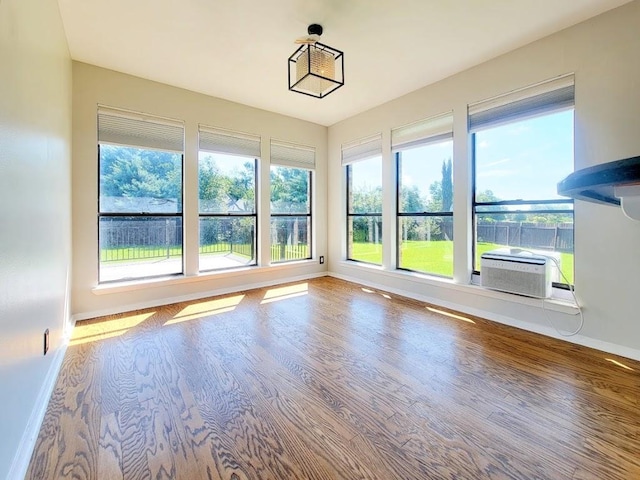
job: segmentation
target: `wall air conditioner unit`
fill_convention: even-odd
[[[551,296],[552,290],[551,259],[543,255],[539,255],[517,249],[503,248],[481,254],[481,285],[486,288],[538,298],[547,298]]]

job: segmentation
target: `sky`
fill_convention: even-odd
[[[573,110],[567,110],[547,115],[528,119],[476,132],[476,191],[491,190],[500,200],[536,200],[561,198],[556,191],[557,184],[574,170],[573,152]],[[402,154],[402,184],[407,186],[416,185],[424,195],[428,195],[430,185],[435,181],[441,181],[442,161],[453,157],[453,145],[451,140],[404,150]],[[380,156],[353,164],[353,174],[354,188],[361,185],[374,186],[381,185],[382,179],[381,168],[382,162]]]

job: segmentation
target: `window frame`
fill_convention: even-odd
[[[259,252],[258,237],[259,239],[258,206],[259,191],[258,180],[258,163],[259,159],[254,157],[245,157],[241,155],[225,154],[226,155],[232,155],[238,157],[249,158],[253,159],[254,188],[254,204],[253,213],[216,213],[208,212],[202,213],[200,210],[200,200],[198,191],[198,233],[200,233],[200,220],[203,218],[254,218],[253,239],[253,243],[252,262],[241,265],[218,268],[202,269],[200,263],[200,250],[201,246],[200,241],[200,234],[198,237],[198,271],[201,273],[208,273],[232,270],[239,268],[253,267],[258,265]],[[207,150],[202,150],[198,149],[198,155],[202,152]],[[198,161],[198,170],[200,166]]]
[[[349,223],[351,218],[368,217],[379,217],[381,226],[383,221],[383,212],[375,213],[370,212],[364,213],[350,213],[351,195],[351,179],[353,163],[345,164],[346,170],[346,246],[347,244],[346,260],[370,265],[380,266],[380,264],[357,259],[351,258],[353,242],[349,243]],[[378,158],[379,154],[362,160],[361,161]],[[380,172],[381,176],[381,186],[384,187],[383,183],[382,172]]]
[[[279,260],[275,261],[270,257],[270,263],[275,264],[281,264],[298,261],[309,260],[313,259],[313,223],[312,225],[313,219],[312,213],[313,209],[313,175],[314,171],[310,169],[297,167],[291,167],[283,165],[273,164],[270,169],[274,167],[281,168],[295,168],[299,170],[306,170],[308,175],[308,208],[306,214],[298,213],[274,213],[270,212],[270,220],[274,218],[301,217],[307,217],[307,233],[308,245],[307,249],[308,253],[308,257],[285,260]],[[270,242],[270,254],[272,245]]]
[[[472,239],[471,251],[472,267],[472,274],[480,277],[481,273],[476,267],[478,263],[476,244],[477,244],[477,219],[480,215],[503,214],[571,214],[575,237],[575,209],[552,209],[538,208],[530,210],[517,209],[513,210],[491,210],[490,207],[503,206],[544,205],[574,205],[574,199],[568,198],[533,200],[507,200],[487,202],[477,202],[477,181],[476,134],[483,130],[500,126],[513,124],[526,119],[539,118],[569,110],[575,110],[574,104],[570,107],[566,106],[560,106],[556,109],[546,110],[537,114],[529,115],[523,118],[508,119],[498,125],[489,126],[485,128],[478,128],[470,132],[471,168],[471,217]],[[552,282],[552,287],[570,291],[574,285],[561,282]],[[489,209],[478,212],[478,207],[489,207]],[[575,169],[575,150],[573,160]],[[575,249],[573,253],[575,259]]]
[[[96,213],[97,247],[96,251],[97,255],[98,285],[104,285],[132,281],[143,281],[156,278],[182,276],[185,271],[185,240],[184,217],[185,164],[184,143],[184,123],[175,120],[109,107],[102,105],[98,105],[97,116],[97,203]],[[124,212],[103,212],[101,207],[102,159],[102,145],[108,145],[141,150],[153,150],[171,154],[180,155],[180,211],[176,213]],[[181,240],[180,271],[176,272],[130,277],[125,277],[108,280],[102,280],[102,246],[100,228],[102,218],[128,218],[126,217],[141,218],[179,218],[181,225]],[[117,143],[109,139],[101,140],[100,118],[107,117],[121,117],[125,121],[138,122],[148,122],[151,130],[153,124],[158,125],[168,124],[182,129],[182,151],[170,150],[166,148],[131,144],[123,142],[118,139]]]
[[[407,217],[417,217],[421,218],[430,217],[450,217],[453,222],[454,211],[452,203],[451,211],[427,212],[429,211],[419,212],[401,212],[401,179],[400,170],[401,154],[403,150],[402,145],[392,150],[394,158],[396,172],[396,252],[396,269],[398,270],[418,273],[443,278],[454,278],[449,276],[400,266],[402,228],[401,227],[402,218]],[[448,140],[454,140],[452,133],[442,134],[426,138],[413,144],[412,146],[425,146],[442,142]],[[452,185],[455,191],[455,186],[452,179]]]

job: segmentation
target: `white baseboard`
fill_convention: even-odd
[[[213,296],[222,295],[243,291],[267,287],[282,284],[300,281],[326,276],[329,274],[325,271],[322,272],[312,273],[269,281],[252,283],[234,287],[222,288],[180,296],[160,298],[156,300],[125,305],[121,305],[111,308],[88,312],[84,312],[73,315],[74,322],[99,317],[127,312],[177,303],[196,300]]]
[[[519,320],[492,312],[475,308],[465,305],[447,301],[394,288],[342,274],[329,271],[326,275],[358,284],[432,304],[440,306],[500,323],[561,340],[595,349],[600,351],[635,360],[640,361],[640,350],[596,339],[579,334],[569,337],[560,335],[550,326],[535,324]]]
[[[26,474],[45,414],[58,377],[69,342],[72,330],[73,320],[65,317],[62,341],[59,347],[55,352],[55,356],[52,361],[30,416],[8,474],[7,480],[11,480],[24,479]],[[67,327],[71,324],[71,328]]]

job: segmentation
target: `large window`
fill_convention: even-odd
[[[375,264],[382,265],[382,175],[381,134],[342,146],[342,162],[346,167],[347,189],[347,259]]]
[[[256,183],[257,161],[260,154],[260,137],[200,126],[199,131],[199,203],[200,235],[199,258],[200,271],[207,271],[253,265],[257,264],[256,239],[257,231],[256,198]]]
[[[183,273],[182,194],[184,132],[183,125],[178,122],[101,107],[98,113],[99,189],[98,233],[99,239],[99,282],[105,282]]]
[[[271,165],[270,176],[271,190],[270,197],[271,219],[270,226],[271,262],[285,262],[311,258],[312,254],[311,243],[311,226],[312,170],[315,166],[315,149],[271,140]]]
[[[542,253],[557,259],[561,272],[553,268],[554,282],[558,287],[573,282],[574,221],[573,201],[557,194],[557,183],[574,170],[573,145],[574,119],[573,112],[574,96],[573,77],[565,77],[469,107],[470,130],[472,134],[474,172],[475,270],[480,270],[480,255],[487,251],[502,248],[521,249]]]
[[[452,134],[452,115],[449,113],[392,130],[392,148],[396,160],[397,176],[397,268],[449,277],[453,277],[453,183],[452,160],[453,149]]]

